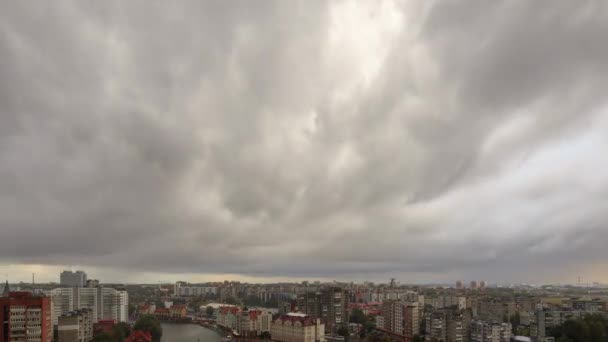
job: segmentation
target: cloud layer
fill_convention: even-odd
[[[235,274],[258,277],[382,278],[397,274],[404,283],[473,277],[499,281],[573,281],[575,271],[595,280],[605,280],[608,204],[608,116],[605,93],[608,88],[608,7],[600,1],[524,1],[280,2],[80,2],[60,1],[44,5],[21,2],[0,4],[0,262],[6,264],[80,265],[109,270],[113,277],[128,270],[166,274]]]

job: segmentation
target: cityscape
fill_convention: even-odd
[[[482,280],[458,281],[451,285],[403,285],[394,278],[385,283],[323,282],[276,283],[260,284],[230,281],[193,284],[185,282],[150,284],[105,284],[96,279],[90,279],[84,271],[61,271],[58,283],[37,284],[33,283],[4,284],[0,301],[0,334],[4,341],[56,341],[63,342],[134,341],[141,342],[183,340],[180,336],[163,337],[163,330],[174,332],[183,329],[197,329],[214,335],[210,339],[228,341],[329,342],[514,342],[550,342],[574,340],[605,341],[608,318],[608,286],[599,284],[585,285],[521,285],[499,286]]]
[[[608,342],[608,0],[0,0],[0,342]]]

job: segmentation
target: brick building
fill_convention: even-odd
[[[2,297],[0,297],[0,342],[18,341],[39,342],[51,342],[53,337],[53,328],[51,314],[51,302],[50,298],[42,296],[34,296],[28,292],[10,292],[9,286],[7,281]]]

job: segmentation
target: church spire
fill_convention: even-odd
[[[5,285],[2,296],[5,297],[9,297],[10,289],[8,281],[8,280],[7,278]]]

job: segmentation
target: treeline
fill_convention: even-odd
[[[132,330],[129,324],[125,323],[117,323],[112,329],[111,333],[102,332],[95,335],[93,342],[122,342],[131,334]],[[139,330],[151,332],[153,342],[159,342],[162,335],[162,328],[159,321],[153,315],[145,315],[140,317],[133,327],[133,330]]]
[[[561,325],[551,329],[547,329],[547,336],[553,336],[556,338],[556,342],[604,342],[608,341],[608,321],[602,315],[596,314],[588,315],[581,319],[573,320],[568,320]]]

